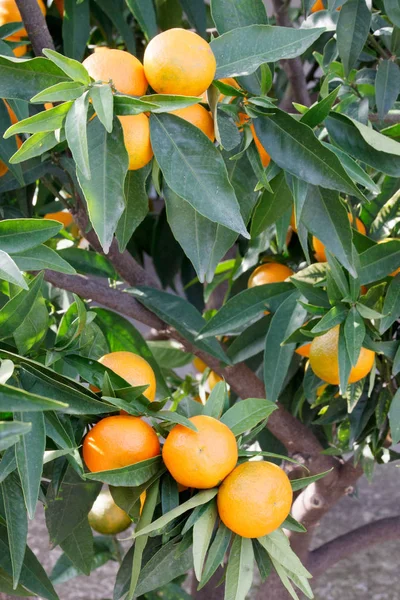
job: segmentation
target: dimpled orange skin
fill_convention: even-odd
[[[143,64],[146,77],[150,85],[156,92],[166,94],[175,94],[193,96],[200,96],[210,85],[214,78],[216,67],[216,61],[210,46],[205,40],[195,33],[181,28],[174,28],[163,32],[153,38],[146,47]]]
[[[338,350],[339,332],[339,325],[331,329],[321,336],[314,338],[311,344],[310,355],[310,364],[314,373],[322,380],[333,385],[337,385],[340,383],[339,376]],[[365,377],[371,370],[373,366],[375,357],[375,352],[362,347],[356,365],[350,370],[349,383],[354,383]]]
[[[311,345],[311,341],[310,343],[307,343],[296,349],[295,352],[301,356],[308,358],[309,358],[310,354]]]
[[[117,91],[124,94],[137,96],[141,96],[145,94],[148,86],[147,80],[145,76],[143,66],[137,58],[128,52],[122,50],[100,47],[92,54],[84,60],[82,64],[87,70],[90,76],[96,81],[101,81],[105,82],[112,81]]]
[[[266,263],[256,268],[251,275],[248,282],[248,288],[250,288],[266,284],[284,281],[293,274],[292,270],[283,264],[270,262],[272,263]]]
[[[213,143],[215,139],[214,126],[212,117],[209,111],[208,111],[203,107],[198,104],[190,106],[170,112],[173,114],[189,122],[200,129]]]
[[[313,246],[315,253],[315,257],[318,262],[326,262],[327,260],[325,252],[325,246],[320,240],[313,236],[312,240]],[[366,230],[365,226],[362,221],[358,218],[356,218],[356,228],[361,234],[366,235]],[[348,217],[351,224],[353,224],[353,215],[350,213],[348,213]]]
[[[227,426],[216,419],[202,414],[189,419],[197,428],[196,432],[181,425],[176,425],[169,434],[163,447],[163,460],[172,477],[183,486],[199,489],[208,489],[217,485],[235,468],[238,457],[238,451],[235,436]]]
[[[147,361],[139,355],[131,352],[123,351],[117,351],[105,355],[99,359],[99,362],[113,371],[128,382],[132,386],[137,386],[148,385],[149,387],[144,391],[143,395],[150,401],[154,401],[156,393],[156,379],[153,369]]]
[[[122,126],[125,146],[129,156],[129,170],[137,170],[145,166],[152,159],[153,155],[150,138],[150,128],[149,119],[144,113],[136,115],[119,116],[118,118]]]
[[[0,26],[10,23],[22,22],[22,19],[20,13],[15,0],[0,0]],[[27,32],[25,28],[21,28],[21,29],[14,33],[6,39],[13,41],[18,41],[22,37],[27,37]],[[43,15],[47,14],[46,13],[46,6],[42,0],[37,0],[37,2]]]
[[[223,482],[219,489],[217,497],[218,512],[223,523],[236,534],[246,538],[256,538],[269,534],[280,526],[289,514],[293,498],[293,494],[290,482],[284,471],[273,463],[262,461],[250,461],[237,466]]]
[[[95,425],[86,436],[83,443],[83,456],[86,466],[92,472],[116,469],[137,463],[159,455],[160,451],[160,443],[155,431],[144,421],[137,417],[119,415],[104,418]]]

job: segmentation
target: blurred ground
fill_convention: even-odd
[[[313,584],[316,600],[400,600],[400,572],[399,567],[400,541],[376,546],[339,563]],[[372,485],[368,484],[365,478],[360,481],[357,498],[344,498],[336,506],[332,512],[323,519],[315,540],[316,546],[361,525],[383,517],[399,514],[399,491],[400,470],[393,464],[377,467]],[[80,577],[58,586],[57,590],[61,600],[103,600],[112,598],[112,592],[117,567],[117,563],[109,563],[93,573],[91,577]],[[42,510],[40,511],[32,524],[30,531],[30,546],[39,557],[47,572],[50,572],[59,555],[58,549],[49,552],[48,538]],[[126,537],[125,533],[120,537]]]

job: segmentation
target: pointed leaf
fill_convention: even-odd
[[[62,229],[62,224],[58,221],[39,219],[5,219],[0,222],[0,243],[1,249],[5,252],[12,254],[25,251],[32,248],[54,236]]]
[[[41,245],[34,248],[13,255],[14,260],[18,267],[23,271],[37,271],[45,269],[50,269],[54,271],[70,274],[75,274],[76,272],[74,268],[56,252],[49,247],[44,245]]]
[[[39,412],[21,412],[16,415],[20,421],[32,424],[32,430],[27,434],[21,437],[20,441],[16,445],[16,457],[18,470],[20,477],[26,505],[30,519],[34,518],[39,492],[40,484],[42,473],[43,458],[46,440],[43,413]]]
[[[22,290],[4,305],[0,311],[0,338],[6,338],[14,332],[31,310],[33,304],[40,293],[41,286],[43,281],[43,273],[39,273],[31,283],[28,290]]]
[[[5,98],[16,98],[28,101],[34,96],[46,88],[61,83],[69,81],[68,76],[57,66],[45,58],[40,57],[28,60],[22,60],[11,57],[10,58],[2,56],[0,59],[0,97]]]
[[[80,62],[83,58],[87,43],[90,35],[90,22],[89,1],[78,2],[75,0],[64,0],[64,6],[62,30],[63,44],[63,50],[65,55]],[[67,72],[72,78],[79,81],[85,78],[85,74],[77,70],[70,68]],[[63,68],[61,64],[58,65]]]
[[[365,44],[369,32],[371,20],[371,12],[364,0],[348,0],[341,8],[337,25],[337,46],[340,57],[341,57],[345,75],[348,76],[352,68],[355,66]]]
[[[98,481],[111,485],[123,487],[135,487],[144,483],[152,477],[159,470],[161,463],[161,457],[157,456],[122,468],[112,470],[108,470],[85,474],[86,479]]]
[[[355,366],[357,362],[365,336],[366,328],[363,320],[356,308],[352,306],[347,316],[344,327],[344,332],[348,354],[352,365]]]
[[[17,477],[11,475],[4,480],[0,485],[7,524],[7,530],[13,574],[13,588],[17,586],[20,576],[24,559],[28,530],[28,525],[24,500],[22,490]]]
[[[113,96],[111,88],[109,85],[94,85],[90,91],[90,97],[93,103],[93,107],[98,118],[109,133],[111,133],[113,126]]]
[[[400,92],[400,68],[396,63],[390,60],[384,60],[379,63],[375,83],[375,92],[379,118],[383,120],[384,117],[393,106]]]
[[[68,58],[53,50],[49,49],[44,49],[43,53],[50,61],[56,65],[70,78],[75,81],[82,83],[86,85],[90,84],[91,80],[89,75],[87,71],[83,65],[79,62],[71,58]],[[73,0],[66,0],[69,2],[72,4]]]
[[[197,580],[200,581],[202,577],[203,568],[206,555],[211,539],[218,513],[215,501],[212,501],[197,521],[195,522],[193,530],[193,558],[194,570]]]
[[[241,435],[241,434],[254,428],[258,423],[267,419],[272,412],[277,408],[276,404],[268,400],[252,398],[249,398],[244,400],[240,401],[235,404],[224,413],[220,420],[231,429],[235,436]]]
[[[125,181],[124,188],[126,203],[125,209],[121,216],[116,229],[116,235],[120,251],[124,251],[133,233],[143,220],[149,211],[149,202],[148,195],[146,191],[146,183],[150,170],[150,165],[147,165],[141,169],[132,171],[128,171]]]
[[[26,290],[28,289],[28,286],[20,271],[17,266],[13,260],[7,253],[0,249],[0,278],[4,280],[14,284]]]
[[[226,573],[225,590],[225,600],[244,600],[250,589],[253,581],[254,559],[254,554],[251,539],[241,537],[236,535],[231,546]]]

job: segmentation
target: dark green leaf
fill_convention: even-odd
[[[234,364],[241,362],[263,351],[265,344],[265,337],[272,317],[267,315],[250,326],[238,336],[237,336],[229,347],[227,353]]]
[[[389,417],[390,427],[392,439],[394,444],[398,443],[400,440],[400,389],[398,389],[392,400],[389,411]]]
[[[93,534],[87,518],[84,518],[60,544],[60,546],[71,561],[73,565],[86,575],[90,575],[94,557]]]
[[[65,410],[68,406],[67,404],[50,400],[50,399],[26,392],[26,391],[3,384],[0,384],[0,410],[5,411],[29,411],[58,410]]]
[[[220,419],[222,413],[224,408],[227,397],[227,390],[225,382],[221,381],[222,382],[218,382],[212,390],[209,396],[203,409],[203,414],[210,416],[216,419]]]
[[[359,274],[360,284],[364,285],[382,279],[400,266],[400,240],[394,240],[381,244],[377,244],[360,254],[360,261],[361,269]]]
[[[201,589],[210,579],[217,569],[222,563],[231,539],[232,533],[222,522],[220,522],[216,535],[210,547],[198,589]]]
[[[144,100],[129,96],[117,94],[114,97],[114,106],[115,114],[121,116],[130,115],[134,115],[138,114],[158,108],[158,104],[154,104]]]
[[[38,498],[42,472],[43,457],[45,449],[46,438],[43,413],[39,412],[22,412],[16,415],[19,420],[33,425],[30,432],[21,437],[15,448],[17,465],[20,477],[26,505],[30,519],[34,518]]]
[[[371,12],[364,0],[348,0],[341,8],[337,25],[337,46],[340,57],[341,57],[345,75],[348,76],[352,68],[355,66],[365,44],[369,32],[371,20]]]
[[[344,331],[344,324],[342,324],[339,331],[338,352],[339,377],[340,379],[340,391],[342,395],[346,392],[347,387],[352,365],[346,342]]]
[[[349,313],[348,308],[342,304],[338,304],[331,309],[311,330],[315,334],[327,331],[332,328],[341,323],[345,321]]]
[[[43,281],[43,273],[39,273],[31,283],[28,290],[22,290],[6,303],[0,311],[0,338],[6,338],[14,332],[31,310],[33,304],[40,293],[41,286]]]
[[[140,27],[148,40],[157,35],[158,31],[154,7],[153,0],[126,0],[127,5],[137,21],[138,21]]]
[[[399,318],[400,312],[400,276],[395,276],[397,277],[393,278],[388,288],[385,299],[382,311],[385,316],[379,323],[379,331],[381,335],[390,327],[395,320]]]
[[[293,200],[289,186],[287,185],[284,173],[282,171],[271,181],[272,193],[267,190],[264,191],[257,204],[252,218],[251,233],[252,238],[257,236],[278,220],[292,206]]]
[[[357,362],[361,349],[364,340],[366,328],[363,320],[356,308],[352,307],[347,315],[344,327],[344,332],[348,354],[352,365],[355,366]]]
[[[63,82],[70,81],[67,75],[56,65],[44,58],[35,58],[31,60],[23,61],[13,58],[7,58],[3,56],[0,59],[0,97],[5,98],[16,98],[28,101],[34,96],[46,88]]]
[[[219,34],[222,34],[233,29],[255,24],[262,24],[266,25],[268,21],[266,10],[262,0],[253,0],[250,2],[246,1],[238,3],[237,0],[212,0],[211,5],[211,9],[212,17]]]
[[[154,475],[159,470],[161,463],[161,457],[157,456],[138,463],[117,469],[112,470],[108,470],[92,473],[86,473],[85,477],[88,479],[102,482],[111,485],[125,487],[133,487],[138,486],[144,483]]]
[[[386,13],[392,22],[398,27],[400,27],[400,8],[398,5],[397,0],[384,0],[384,5]]]
[[[44,49],[43,53],[50,61],[56,65],[71,79],[87,86],[91,81],[90,77],[85,67],[78,61],[67,57],[51,49]],[[65,0],[72,4],[73,0]]]
[[[379,118],[382,119],[392,107],[400,92],[400,68],[396,63],[390,60],[384,60],[379,63],[375,83],[375,92]]]
[[[240,600],[244,599],[250,590],[252,584],[254,568],[254,553],[251,539],[241,537],[236,534],[232,544],[227,565],[225,587],[225,600]]]
[[[206,33],[207,21],[207,17],[206,6],[203,0],[180,0],[182,7],[185,12],[188,19],[192,26],[205,38]]]
[[[24,558],[28,531],[28,525],[23,493],[17,477],[10,475],[0,485],[7,524],[7,529],[13,576],[13,584],[14,588],[17,586],[20,576]]]
[[[63,45],[63,51],[66,56],[79,61],[83,59],[86,47],[90,34],[90,22],[89,1],[85,0],[78,2],[75,0],[64,0],[64,8],[62,29]],[[68,73],[73,79],[77,78],[72,73]],[[62,69],[63,67],[59,64]]]
[[[298,533],[303,533],[307,531],[305,527],[295,519],[289,514],[287,518],[285,520],[281,525],[282,529],[287,529],[291,531],[294,531]]]
[[[318,125],[325,120],[325,118],[329,115],[330,111],[336,100],[340,87],[341,86],[337,86],[332,92],[309,108],[305,114],[301,117],[300,121],[305,124],[312,128]]]
[[[173,540],[161,547],[159,551],[155,553],[142,569],[135,592],[136,597],[165,585],[174,579],[186,573],[193,565],[191,548],[187,548],[182,555],[178,553],[179,544],[175,544]]]
[[[62,224],[56,221],[39,219],[5,219],[0,222],[0,245],[3,251],[12,254],[25,251],[32,248],[54,236],[62,229]]]
[[[273,62],[282,59],[294,58],[299,56],[313,44],[323,33],[324,29],[298,29],[283,27],[274,27],[267,25],[250,25],[232,30],[214,39],[210,44],[217,61],[217,69],[215,78],[219,79],[234,76],[252,74],[262,63]],[[250,38],[253,44],[247,43]]]
[[[133,233],[146,216],[149,210],[149,201],[146,189],[146,183],[150,170],[150,165],[147,165],[141,169],[132,171],[128,171],[125,181],[124,187],[126,203],[125,209],[121,216],[116,229],[116,235],[120,251],[124,251]]]
[[[14,261],[22,271],[37,271],[45,269],[50,269],[54,271],[71,274],[76,272],[74,268],[56,252],[49,247],[44,245],[40,245],[32,249],[26,250],[17,254],[13,254]]]
[[[377,194],[379,193],[380,189],[366,172],[359,166],[357,162],[353,159],[345,152],[339,148],[331,144],[324,142],[322,144],[336,154],[344,168],[350,177],[355,182],[363,186],[369,190]]]
[[[234,404],[228,411],[224,413],[220,420],[231,429],[235,436],[241,435],[245,432],[250,430],[255,427],[258,423],[267,419],[271,413],[275,411],[277,407],[275,403],[265,399],[248,398]]]
[[[85,92],[81,97],[74,101],[71,108],[68,113],[65,125],[65,133],[68,144],[77,167],[77,171],[82,173],[83,179],[91,179],[91,174],[89,160],[87,130],[87,114],[89,103],[89,92]]]
[[[168,472],[162,477],[161,490],[161,495],[162,513],[165,514],[177,507],[179,504],[179,499],[178,484],[172,477]]]
[[[98,277],[116,279],[117,277],[115,270],[106,257],[93,251],[85,250],[72,246],[58,251],[58,257],[69,264],[69,268],[73,267],[75,269],[81,274],[86,275],[94,275]],[[58,270],[53,265],[52,270]]]
[[[252,540],[255,558],[260,575],[262,581],[264,582],[268,577],[271,571],[272,565],[271,561],[267,552],[256,538]]]

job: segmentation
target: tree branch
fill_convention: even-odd
[[[40,9],[39,5],[36,0],[16,0],[16,3],[19,10],[29,38],[32,44],[33,49],[36,56],[42,56],[44,48],[55,49],[53,41],[48,29],[45,18]]]
[[[289,81],[290,89],[288,95],[285,95],[281,104],[281,108],[289,111],[292,107],[293,101],[309,106],[311,105],[311,101],[307,86],[306,76],[304,72],[304,67],[301,59],[299,57],[292,59],[284,59],[280,61]],[[287,4],[286,0],[273,0],[273,5],[277,23],[278,25],[286,27],[293,27],[288,15],[287,10]]]
[[[310,553],[309,558],[308,567],[313,575],[317,577],[341,560],[357,552],[361,552],[369,548],[374,545],[400,538],[400,516],[381,519],[360,527],[341,536],[321,546]]]

